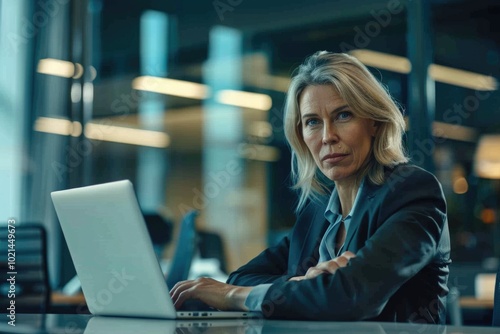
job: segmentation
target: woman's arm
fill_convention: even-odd
[[[254,286],[259,284],[272,283],[278,280],[285,281],[291,276],[287,276],[287,270],[290,242],[288,236],[285,236],[276,246],[266,249],[248,263],[230,274],[230,275],[226,283],[241,286]]]

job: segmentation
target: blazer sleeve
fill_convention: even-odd
[[[272,283],[278,281],[287,281],[291,276],[287,274],[287,268],[290,243],[289,237],[285,236],[276,246],[266,249],[248,263],[230,274],[227,283],[242,286],[254,286],[259,284]]]
[[[407,175],[401,174],[385,182],[383,197],[376,203],[367,202],[362,204],[378,208],[368,210],[370,217],[366,217],[370,224],[375,222],[375,230],[345,268],[338,269],[335,274],[323,274],[312,279],[288,282],[275,282],[268,290],[262,305],[263,315],[269,318],[354,321],[372,318],[380,315],[385,305],[401,286],[416,274],[434,258],[443,230],[446,226],[446,204],[440,184],[433,175],[419,169]]]

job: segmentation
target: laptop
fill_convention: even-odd
[[[156,318],[165,319],[204,318],[237,318],[262,317],[259,312],[231,312],[211,310],[195,311],[176,311],[169,294],[169,290],[156,255],[131,182],[127,180],[114,182],[60,191],[51,192],[51,197],[72,259],[90,312],[95,315]]]

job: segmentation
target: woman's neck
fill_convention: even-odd
[[[357,193],[359,189],[360,182],[353,180],[346,180],[342,182],[335,182],[336,189],[339,196],[341,207],[341,213],[344,218],[349,214],[353,206]]]

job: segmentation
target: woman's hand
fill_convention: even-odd
[[[355,257],[356,255],[350,251],[346,251],[339,256],[331,260],[319,263],[315,267],[310,267],[304,276],[298,276],[290,278],[289,281],[299,281],[305,279],[310,279],[318,276],[324,273],[335,274],[336,270],[347,265],[350,259]]]
[[[248,309],[245,305],[245,301],[252,288],[253,287],[240,287],[220,282],[210,278],[197,278],[199,279],[178,282],[170,291],[170,295],[174,303],[175,308],[179,309],[186,300],[191,299],[197,299],[214,308],[225,311],[230,310],[235,310],[248,311]]]

